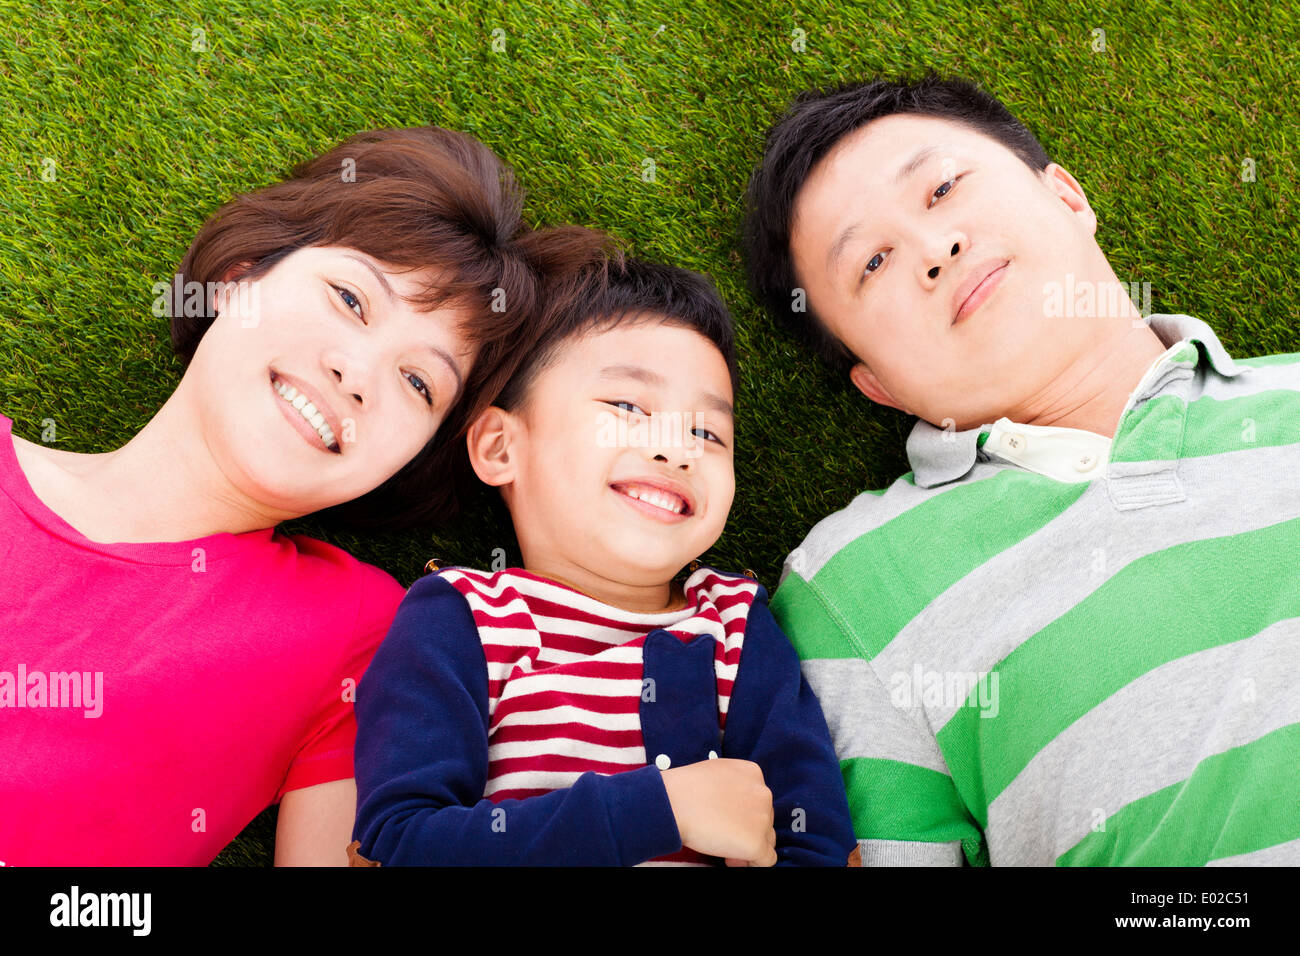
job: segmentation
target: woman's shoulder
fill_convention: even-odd
[[[359,598],[361,615],[365,615],[368,608],[378,607],[382,613],[384,609],[395,608],[407,590],[388,570],[358,558],[340,546],[303,534],[284,534],[277,532],[274,539],[281,547],[292,551],[295,574],[316,584],[311,590],[327,589],[337,596],[340,589]]]

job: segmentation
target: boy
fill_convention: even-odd
[[[467,435],[470,461],[481,480],[500,489],[516,531],[525,567],[492,572],[440,567],[412,586],[358,691],[356,766],[359,804],[352,851],[356,863],[630,865],[644,862],[844,865],[854,845],[840,771],[817,700],[800,675],[797,658],[768,611],[765,590],[750,578],[695,566],[682,583],[673,577],[720,536],[734,495],[732,403],[737,375],[730,319],[714,288],[701,276],[669,267],[622,259],[585,273],[552,298],[539,346]]]
[[[906,446],[912,470],[883,493],[866,493],[819,523],[789,558],[773,605],[822,701],[844,768],[864,864],[1127,865],[1275,864],[1300,862],[1300,689],[1300,485],[1300,354],[1233,360],[1208,324],[1187,315],[1140,315],[1096,241],[1097,218],[1079,184],[998,101],[968,82],[928,77],[914,84],[878,80],[801,96],[772,131],[750,187],[747,241],[751,280],[760,297],[870,400],[918,416]]]

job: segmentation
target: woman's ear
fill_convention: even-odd
[[[231,283],[237,283],[240,279],[254,264],[250,261],[242,261],[228,268],[217,287],[213,291],[213,299],[211,303],[211,314],[217,315],[227,308],[231,300],[237,298],[243,301],[236,290],[230,288]],[[209,289],[213,288],[209,284]]]
[[[515,433],[515,419],[510,413],[496,406],[490,406],[477,416],[469,428],[466,439],[468,455],[472,468],[479,479],[490,486],[499,487],[510,484],[515,478],[514,460],[511,455]]]

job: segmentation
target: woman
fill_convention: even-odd
[[[520,220],[522,197],[507,167],[470,136],[431,127],[363,133],[295,169],[288,180],[235,199],[204,224],[169,288],[173,344],[186,367],[175,393],[126,446],[100,454],[67,453],[11,434],[12,421],[0,415],[0,859],[5,865],[206,864],[264,807],[278,801],[277,864],[345,864],[355,806],[352,693],[405,591],[391,576],[321,541],[276,533],[277,523],[316,512],[361,527],[392,527],[447,517],[465,477],[463,430],[511,373],[511,357],[527,347],[531,313],[548,284],[609,249],[606,235],[576,227],[531,231]]]

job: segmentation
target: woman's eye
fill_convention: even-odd
[[[606,403],[639,415],[645,416],[647,413],[633,402],[623,401],[610,401]]]
[[[929,204],[930,208],[934,205],[936,200],[942,198],[948,194],[957,182],[957,177],[941,184],[934,192]]]
[[[724,444],[716,434],[709,430],[704,428],[695,428],[691,430],[693,434],[706,440],[713,441],[720,445]]]
[[[337,291],[347,307],[355,312],[360,318],[362,314],[360,310],[361,304],[360,300],[351,292],[345,288],[337,286],[332,287]]]
[[[432,405],[432,398],[431,391],[425,384],[421,378],[413,373],[405,373],[406,378],[413,384],[417,391],[421,392],[424,396],[427,404]]]

